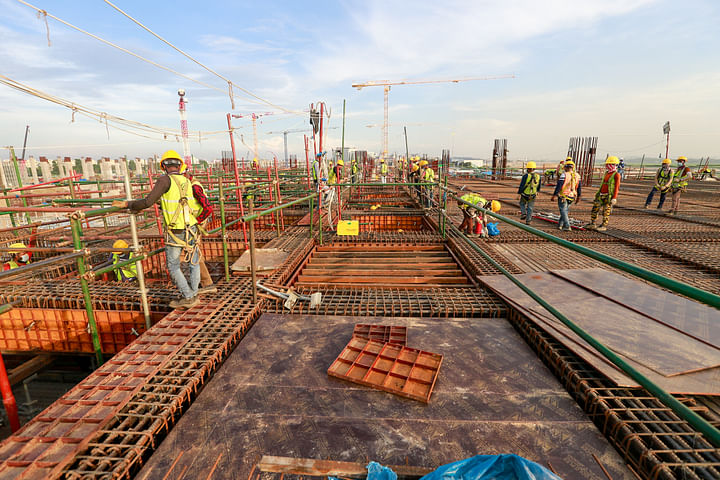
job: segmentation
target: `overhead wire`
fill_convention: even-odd
[[[187,58],[214,75],[228,83],[228,92],[232,102],[233,96],[233,87],[238,89],[261,102],[268,105],[281,110],[287,113],[302,114],[302,112],[290,110],[286,108],[271,102],[236,84],[229,79],[207,66],[179,48],[164,38],[118,7],[108,0],[103,1],[107,4],[151,34]]]

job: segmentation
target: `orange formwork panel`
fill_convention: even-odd
[[[428,403],[437,379],[443,356],[400,345],[389,344],[361,338],[353,337],[337,358],[328,369],[328,375],[412,399]]]
[[[0,316],[0,350],[11,351],[43,351],[50,352],[93,353],[94,351],[85,309],[44,309],[14,308]],[[146,330],[143,312],[127,311],[111,311],[95,310],[95,317],[98,328],[102,352],[106,354],[116,354]],[[153,324],[165,315],[161,313],[150,313]]]
[[[423,216],[419,215],[360,215],[352,214],[350,219],[360,221],[360,232],[369,231],[395,231],[399,230],[408,231],[419,231],[427,229],[423,221]]]

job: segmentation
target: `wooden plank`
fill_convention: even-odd
[[[300,274],[298,278],[298,282],[307,283],[330,283],[361,284],[387,283],[388,277],[372,277],[350,276],[322,276],[304,275]],[[467,284],[468,280],[463,277],[410,277],[403,276],[399,277],[393,277],[394,283],[427,284]]]
[[[335,268],[329,268],[311,265],[305,268],[302,273],[304,275],[333,275],[356,276],[363,276],[371,274],[375,275],[380,274],[384,276],[413,276],[417,273],[418,268],[389,269],[380,271],[365,269],[349,269],[345,267]],[[438,276],[446,277],[451,276],[463,277],[463,272],[457,268],[423,268],[422,271],[424,275],[437,277]]]
[[[32,359],[23,362],[20,366],[14,368],[8,372],[8,378],[11,385],[17,384],[51,363],[54,359],[53,355],[44,354],[34,356]]]
[[[258,470],[262,472],[289,474],[293,475],[326,476],[363,478],[367,478],[366,462],[362,463],[325,460],[270,456],[264,455],[257,465]],[[430,468],[401,465],[387,465],[397,474],[399,479],[408,479],[419,478],[435,470]]]
[[[430,244],[428,245],[380,245],[369,247],[365,246],[347,245],[323,246],[316,247],[318,252],[406,252],[411,251],[415,252],[420,251],[444,251],[444,245],[440,244]]]

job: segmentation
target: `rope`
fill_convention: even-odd
[[[215,75],[219,78],[227,82],[230,87],[234,86],[241,91],[263,103],[288,113],[302,114],[302,112],[294,111],[285,108],[275,104],[263,98],[240,86],[232,83],[233,82],[217,72],[194,58],[159,35],[115,5],[108,0],[105,0],[106,3],[145,30],[184,56],[209,72]],[[232,101],[232,90],[228,93],[230,93]]]

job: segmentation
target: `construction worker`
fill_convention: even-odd
[[[112,248],[117,250],[112,252],[107,261],[92,268],[92,270],[97,270],[129,260],[132,258],[131,252],[123,250],[129,248],[128,244],[125,240],[119,239],[113,243]],[[121,282],[136,281],[137,279],[137,264],[132,263],[113,270],[117,281]]]
[[[671,160],[667,158],[662,161],[662,165],[657,171],[655,177],[655,183],[645,202],[644,208],[647,209],[652,201],[656,191],[660,192],[660,198],[657,209],[662,209],[667,193],[672,185],[673,175],[671,168]]]
[[[28,247],[22,242],[18,242],[10,245],[9,244],[9,248],[13,248],[18,250],[13,250],[9,252],[12,255],[10,260],[3,263],[3,271],[5,271],[21,267],[29,264],[31,261],[32,252],[26,250]]]
[[[386,182],[387,184],[387,176],[388,168],[383,157],[380,160],[380,169],[381,183],[385,184]]]
[[[620,162],[617,156],[609,156],[605,162],[606,172],[603,177],[600,188],[594,198],[590,222],[584,228],[600,231],[606,231],[612,209],[616,203],[621,181],[621,176],[617,169]],[[596,226],[595,222],[602,207],[603,220],[600,226]]]
[[[417,163],[413,163],[410,169],[409,177],[409,183],[414,184],[410,187],[419,201],[420,190],[420,186],[416,184],[420,182],[420,168]]]
[[[213,208],[207,197],[204,188],[200,182],[196,180],[192,174],[188,171],[185,162],[181,167],[181,171],[191,182],[193,197],[189,202],[192,213],[197,219],[199,229],[202,235],[207,235],[206,227],[213,213]],[[200,287],[198,290],[198,295],[217,293],[217,288],[214,283],[207,267],[201,249],[200,250],[199,264],[200,272]]]
[[[683,155],[677,158],[678,166],[673,174],[672,185],[671,183],[672,201],[671,208],[667,215],[676,215],[678,210],[681,196],[687,189],[688,181],[691,177],[691,169],[685,165],[687,160]]]
[[[461,231],[465,228],[467,236],[475,237],[480,236],[487,237],[487,218],[483,211],[466,204],[469,203],[481,208],[488,209],[494,212],[500,211],[501,207],[500,202],[496,200],[488,201],[480,195],[472,193],[467,193],[460,197],[458,201],[458,207],[462,210],[463,216],[463,221],[459,228]]]
[[[529,225],[532,219],[532,213],[534,204],[537,194],[541,187],[541,179],[539,174],[535,172],[536,164],[533,160],[526,163],[526,172],[521,179],[520,185],[518,191],[521,213],[520,220],[525,220],[525,223]]]
[[[161,166],[166,174],[159,177],[154,187],[147,197],[132,201],[118,200],[112,201],[112,207],[127,208],[136,213],[151,206],[157,201],[161,203],[166,229],[166,252],[167,267],[171,277],[182,295],[181,300],[174,300],[169,303],[171,308],[186,309],[196,306],[199,302],[197,295],[200,277],[198,240],[200,236],[197,219],[193,214],[190,206],[193,199],[191,182],[180,172],[183,162],[182,158],[176,151],[168,150],[161,157]],[[188,263],[190,274],[189,280],[181,271],[181,262]]]
[[[565,163],[569,161],[573,163],[573,171],[575,168],[574,163],[573,161],[571,156],[567,156],[566,159],[560,161],[557,166],[555,170],[555,175],[559,176],[560,175],[565,171],[564,168]]]
[[[312,167],[311,171],[315,189],[318,190],[319,179],[322,177],[321,172],[321,168],[320,161],[322,156],[322,152],[318,152],[315,157]]]
[[[700,168],[698,173],[701,175],[700,178],[701,181],[705,179],[706,175],[713,179],[715,179],[714,174],[714,170],[710,169],[708,165],[704,165],[706,166]]]
[[[559,175],[551,201],[557,198],[560,216],[558,229],[566,231],[571,231],[569,216],[569,209],[572,202],[579,203],[581,194],[581,185],[580,178],[575,169],[575,163],[571,160],[565,160],[563,163],[563,172]]]
[[[358,177],[359,169],[358,165],[357,160],[356,158],[353,158],[351,165],[352,183],[358,183]]]
[[[420,181],[423,183],[431,183],[435,181],[435,175],[433,170],[429,166],[429,162],[426,160],[422,160],[419,162],[420,170]],[[421,189],[422,194],[423,198],[423,205],[427,208],[431,207],[433,187],[429,185],[424,185]]]
[[[617,171],[619,174],[622,182],[625,178],[625,172],[626,166],[624,160],[624,158],[620,157],[619,162],[617,166]]]
[[[335,184],[342,183],[342,173],[344,162],[342,159],[337,159],[337,163],[330,173],[330,179],[329,184]]]

